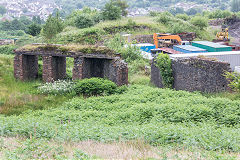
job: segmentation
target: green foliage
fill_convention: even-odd
[[[13,136],[18,135],[29,137],[29,135],[35,135],[36,138],[46,138],[50,139],[79,141],[90,140],[105,142],[111,142],[118,141],[120,136],[122,141],[129,140],[135,140],[143,137],[145,142],[155,145],[165,145],[169,144],[176,145],[183,145],[188,147],[195,146],[209,150],[222,150],[238,152],[240,150],[239,119],[240,112],[239,107],[240,101],[234,101],[223,98],[208,98],[203,96],[199,93],[191,93],[183,91],[175,91],[167,89],[161,89],[145,86],[140,86],[132,85],[126,93],[122,94],[100,97],[92,97],[85,99],[81,97],[75,98],[65,103],[61,107],[34,112],[30,111],[18,116],[0,116],[0,132],[6,136],[9,135]]]
[[[129,7],[127,3],[127,1],[123,0],[113,0],[113,4],[116,6],[118,6],[121,10],[122,13],[120,14],[123,16],[127,16],[128,13],[127,8]]]
[[[158,15],[160,16],[156,17],[159,18],[156,20],[160,23],[167,24],[169,24],[169,23],[172,19],[173,17],[171,13],[167,12],[164,12]]]
[[[84,14],[82,14],[78,16],[77,17],[75,20],[75,26],[79,28],[86,28],[90,27],[94,25],[94,21],[90,15]]]
[[[95,44],[102,39],[102,35],[104,34],[104,31],[100,29],[95,27],[90,27],[92,28],[87,28],[76,30],[76,29],[72,31],[73,30],[65,32],[64,32],[57,35],[56,40],[57,41],[60,43],[72,43],[89,44]]]
[[[102,11],[102,16],[104,20],[116,20],[121,18],[122,11],[120,7],[119,6],[115,6],[117,5],[111,0],[109,1],[111,2],[106,3],[105,6]]]
[[[113,94],[117,92],[117,85],[113,82],[109,80],[100,78],[91,78],[89,79],[85,79],[77,81],[75,87],[74,85],[74,89],[76,93],[76,94],[80,95],[82,94],[86,96],[101,95],[108,95]],[[121,92],[121,89],[120,90]]]
[[[17,147],[13,149],[5,151],[5,155],[6,159],[20,159],[24,160],[33,159],[49,159],[50,157],[55,159],[56,158],[60,155],[64,153],[63,147],[59,146],[51,146],[45,141],[41,139],[27,139],[27,140],[20,142],[18,141],[19,147]]]
[[[48,41],[49,41],[54,38],[57,34],[58,33],[60,33],[63,29],[63,23],[59,16],[59,14],[58,14],[54,17],[51,15],[49,15],[45,25],[43,25],[42,33],[41,33],[44,38]]]
[[[70,26],[75,26],[79,28],[86,28],[94,25],[95,24],[99,23],[102,19],[102,18],[99,12],[96,10],[91,9],[87,7],[86,7],[81,10],[76,10],[72,12],[69,16],[68,15],[65,21],[64,20],[65,25]]]
[[[230,81],[229,86],[230,87],[234,90],[239,92],[240,90],[240,74],[235,72],[226,72],[224,76]]]
[[[221,18],[225,18],[229,17],[233,15],[233,13],[227,10],[216,10],[211,12],[210,12],[206,15],[204,16],[208,16],[208,18],[212,19]]]
[[[200,16],[196,16],[192,18],[191,21],[192,24],[198,27],[202,30],[208,26],[208,19],[204,17]]]
[[[34,23],[32,24],[27,27],[27,29],[26,33],[32,35],[32,36],[36,36],[40,34],[42,27],[38,24]]]
[[[121,57],[127,62],[131,62],[135,60],[139,60],[143,58],[141,54],[140,48],[136,46],[129,44],[125,44],[125,43],[120,34],[118,34],[113,37],[115,38],[108,40],[110,41],[105,42],[106,46],[111,49],[120,54],[121,54]]]
[[[0,54],[6,54],[7,55],[14,54],[13,50],[17,48],[16,47],[15,45],[4,45],[0,46]]]
[[[163,82],[164,87],[168,88],[172,88],[173,82],[172,64],[171,60],[167,54],[160,53],[157,58],[156,61],[157,66],[160,70],[160,72]]]
[[[177,13],[176,18],[181,19],[186,21],[190,20],[190,17],[186,14],[178,14]]]

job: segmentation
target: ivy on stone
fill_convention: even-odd
[[[156,61],[157,67],[160,69],[160,73],[162,78],[163,84],[165,88],[172,88],[173,84],[173,79],[172,62],[169,56],[169,55],[161,53],[157,56]]]

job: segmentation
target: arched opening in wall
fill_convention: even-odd
[[[102,78],[108,77],[109,71],[108,67],[110,63],[110,60],[106,59],[96,58],[86,58],[85,61],[85,68],[84,66],[85,70],[82,72],[84,72],[85,78],[97,77]]]
[[[74,58],[70,57],[66,57],[66,79],[67,79],[71,80],[73,76],[73,72],[71,71],[73,71],[74,63]]]

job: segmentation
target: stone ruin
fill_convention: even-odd
[[[42,78],[44,82],[52,82],[57,80],[66,78],[66,57],[70,57],[74,58],[73,76],[72,79],[74,80],[95,77],[106,78],[114,82],[119,86],[128,84],[128,68],[126,63],[122,60],[121,60],[120,56],[113,51],[105,47],[94,46],[64,45],[52,45],[35,44],[31,45],[27,45],[19,49],[15,50],[14,67],[14,74],[15,78],[20,80],[25,81],[36,79],[39,77],[38,72],[39,69],[38,60],[41,55],[43,64]]]
[[[203,58],[197,57],[185,57],[181,58],[171,58],[172,60],[173,80],[174,78],[173,87],[174,89],[179,90],[194,91],[198,91],[210,93],[215,92],[220,92],[230,90],[228,86],[229,83],[224,74],[227,71],[231,71],[230,64],[226,62],[222,62],[212,58],[204,57]],[[162,79],[160,70],[159,69],[156,65],[156,61],[154,59],[151,66],[151,82],[156,86],[160,88],[164,87]]]

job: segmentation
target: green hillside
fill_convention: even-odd
[[[13,69],[12,66],[13,56],[8,56],[0,54],[1,77],[0,81],[1,109],[0,121],[1,145],[6,146],[0,150],[0,157],[8,159],[14,157],[19,159],[46,158],[57,159],[79,157],[87,159],[98,158],[109,158],[110,149],[108,155],[84,149],[83,144],[89,140],[93,141],[96,147],[100,146],[104,147],[105,144],[133,148],[133,152],[139,153],[151,152],[151,154],[141,155],[136,155],[136,158],[169,158],[184,157],[188,159],[203,157],[207,159],[238,159],[240,148],[239,123],[240,115],[239,111],[240,101],[217,97],[206,97],[198,93],[191,93],[183,91],[175,91],[168,89],[160,89],[144,85],[131,85],[125,93],[108,96],[92,97],[86,99],[82,97],[68,95],[48,95],[38,93],[36,86],[40,84],[40,81],[30,82],[22,82],[14,80],[12,73]],[[17,115],[5,116],[9,114],[15,114]],[[129,154],[134,157],[135,153]],[[198,154],[194,154],[197,150]]]

